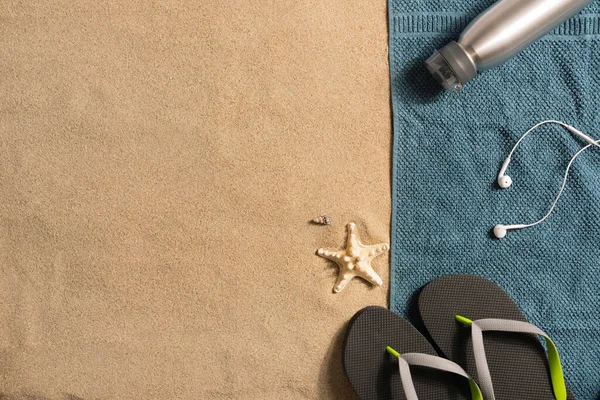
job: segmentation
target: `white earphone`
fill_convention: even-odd
[[[564,189],[570,168],[577,157],[584,151],[593,146],[600,147],[600,140],[595,140],[584,134],[575,128],[562,122],[554,120],[548,120],[539,123],[530,128],[516,143],[509,154],[509,155],[502,165],[497,178],[498,185],[502,188],[506,188],[510,187],[512,183],[512,179],[505,173],[514,152],[523,139],[538,127],[544,124],[553,123],[561,125],[577,136],[585,140],[588,144],[577,152],[570,160],[565,171],[562,184],[557,196],[550,208],[543,218],[531,224],[523,224],[505,225],[499,224],[494,227],[493,232],[495,237],[499,239],[504,238],[509,230],[520,229],[534,226],[544,221],[549,217],[556,205]]]

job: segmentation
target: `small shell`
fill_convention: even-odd
[[[325,225],[330,225],[332,222],[332,218],[328,216],[324,215],[318,217],[313,219],[312,222],[316,224]]]

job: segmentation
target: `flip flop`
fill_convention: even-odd
[[[426,330],[443,355],[461,365],[480,384],[485,400],[504,400],[525,399],[529,400],[576,399],[565,384],[559,356],[555,345],[543,331],[529,323],[517,305],[504,290],[491,281],[481,277],[470,275],[451,275],[436,279],[425,286],[418,297],[418,308]],[[539,339],[540,335],[545,338],[548,354]]]
[[[344,341],[343,362],[345,372],[354,390],[362,400],[469,400],[482,400],[481,390],[458,365],[446,359],[440,358],[430,343],[408,322],[383,307],[370,306],[361,310],[350,321]]]

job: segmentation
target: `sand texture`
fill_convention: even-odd
[[[358,309],[371,304],[386,305],[389,291],[389,255],[375,258],[372,265],[384,282],[380,289],[355,278],[339,295],[331,292],[337,276],[337,265],[315,255],[317,248],[343,248],[346,223],[353,221],[364,244],[389,242],[391,128],[387,47],[386,1],[193,1],[189,0],[143,1],[6,1],[0,7],[0,399],[354,399],[341,367],[340,340],[346,322]],[[324,213],[334,218],[330,226],[311,225],[307,222]]]

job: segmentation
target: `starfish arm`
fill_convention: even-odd
[[[321,248],[317,250],[317,255],[320,255],[319,256],[335,262],[338,263],[342,260],[344,256],[344,252],[342,251],[332,251]]]
[[[356,233],[356,227],[355,223],[351,223],[347,224],[347,234],[346,247],[349,248],[353,248],[351,247],[358,248],[362,246],[362,245],[358,239]]]
[[[381,244],[369,245],[364,246],[369,252],[369,256],[371,259],[376,257],[385,253],[389,250],[389,245],[386,243],[379,243]]]
[[[348,272],[343,272],[341,269],[336,282],[336,283],[333,289],[334,293],[338,293],[344,289],[347,285],[355,276],[356,275],[352,272],[346,271]]]
[[[362,278],[374,285],[381,286],[383,282],[379,275],[375,272],[369,263],[365,263],[360,265],[358,269],[357,274]]]

